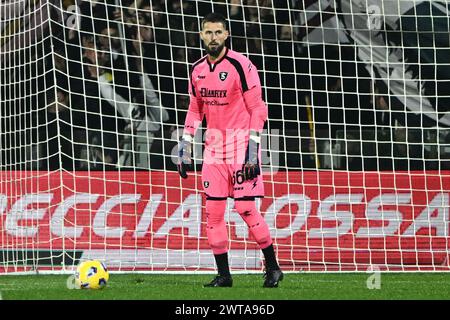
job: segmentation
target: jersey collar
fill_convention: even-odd
[[[213,72],[218,64],[224,60],[224,59],[227,55],[229,50],[227,46],[226,49],[226,50],[223,56],[219,59],[213,64],[212,64],[207,56],[206,60],[209,66],[210,72]]]

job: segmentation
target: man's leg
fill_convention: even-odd
[[[227,229],[224,217],[226,206],[226,200],[217,199],[213,200],[207,198],[206,203],[207,227],[206,225],[208,242],[213,252],[218,271],[218,276],[210,283],[205,285],[205,287],[232,287],[232,280],[229,268],[228,259],[228,236]]]
[[[249,198],[244,200],[236,199],[235,202],[235,206],[236,210],[248,226],[249,230],[260,247],[265,257],[266,271],[266,279],[264,283],[264,287],[277,287],[279,282],[283,279],[283,275],[278,264],[274,249],[272,244],[272,240],[268,226],[264,219],[256,207],[254,199]]]
[[[207,224],[206,228],[208,241],[214,255],[218,271],[218,276],[210,283],[205,285],[205,287],[228,287],[232,286],[232,279],[230,273],[228,262],[228,236],[227,229],[224,217],[226,208],[226,201],[229,191],[229,184],[226,175],[223,174],[224,168],[224,164],[213,164],[204,162],[202,169],[202,177],[203,187],[206,194],[206,208]]]

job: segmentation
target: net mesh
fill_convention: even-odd
[[[450,84],[449,1],[377,0],[306,0],[296,1],[246,0],[200,1],[127,0],[105,1],[53,0],[13,0],[0,3],[1,30],[0,107],[0,256],[2,272],[70,269],[81,260],[96,258],[117,270],[212,270],[215,264],[206,239],[204,203],[200,175],[205,127],[198,129],[194,146],[195,165],[188,181],[181,181],[176,171],[177,143],[181,134],[189,102],[187,90],[190,68],[204,53],[199,35],[201,18],[212,10],[226,15],[231,36],[226,45],[248,56],[258,69],[269,114],[262,138],[262,159],[266,196],[256,204],[267,220],[282,267],[287,270],[314,270],[327,271],[364,270],[375,265],[386,270],[448,270],[448,239],[450,164]],[[260,270],[263,266],[262,254],[229,199],[227,210],[231,267],[240,270]]]

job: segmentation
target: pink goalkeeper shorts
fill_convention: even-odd
[[[204,162],[202,169],[202,181],[205,194],[210,198],[225,198],[230,197],[236,199],[250,197],[264,197],[264,188],[262,176],[262,173],[252,180],[243,181],[242,164],[215,163],[211,164]]]

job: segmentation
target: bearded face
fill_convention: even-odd
[[[220,55],[225,46],[225,42],[229,35],[228,31],[225,28],[222,23],[206,22],[203,26],[202,30],[200,34],[203,41],[204,46],[207,52],[211,57],[216,58]]]

